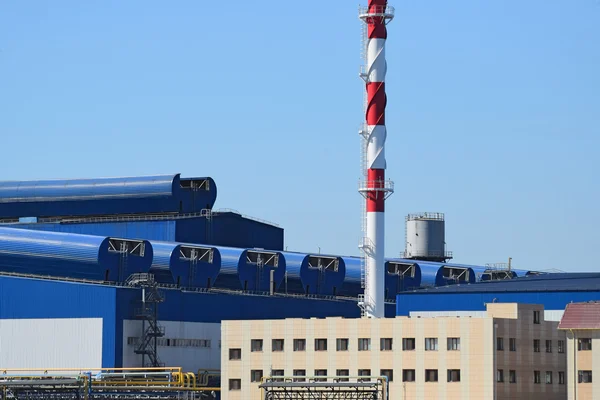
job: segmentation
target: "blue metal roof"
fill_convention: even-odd
[[[181,287],[192,288],[208,288],[213,285],[219,273],[221,266],[221,259],[220,252],[216,248],[209,246],[201,246],[194,244],[152,241],[151,243],[154,250],[154,257],[150,271],[154,274],[157,282],[171,284],[175,284]],[[192,250],[195,254],[191,254]]]
[[[343,285],[346,271],[345,263],[340,257],[327,255],[315,254],[309,254],[290,252],[282,252],[286,265],[286,276],[283,283],[283,291],[287,293],[300,293],[329,295],[338,294]],[[316,262],[319,258],[324,259],[331,259],[331,262],[337,263],[337,270],[330,269],[325,268],[321,269],[311,266],[311,259]]]
[[[216,199],[216,186],[212,178],[181,178],[179,174],[142,177],[85,179],[34,181],[0,181],[0,218],[43,217],[47,218],[58,217],[176,212],[183,213],[199,212],[205,208],[212,208]]]
[[[148,242],[139,241],[144,248],[143,254],[139,255],[129,254],[125,263],[121,258],[121,254],[110,247],[115,239],[105,237],[26,230],[0,227],[0,270],[8,272],[107,281],[123,281],[132,273],[145,272],[149,270],[153,255],[152,247]]]

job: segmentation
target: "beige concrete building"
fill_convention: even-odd
[[[341,376],[386,375],[389,379],[390,399],[447,399],[549,400],[566,398],[566,374],[565,334],[557,329],[558,322],[543,321],[543,306],[511,303],[488,304],[484,315],[453,317],[399,317],[388,319],[345,319],[341,318],[238,321],[222,321],[222,400],[259,399],[261,395],[258,386],[262,377],[279,375],[288,376]]]
[[[558,328],[566,333],[567,343],[567,366],[568,400],[593,400],[600,399],[600,303],[595,301],[590,303],[574,303],[568,304]],[[596,381],[593,380],[593,372],[596,376]]]

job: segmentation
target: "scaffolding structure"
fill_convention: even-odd
[[[263,378],[263,382],[259,386],[262,392],[261,399],[266,400],[388,400],[388,383],[386,377],[301,377],[297,376],[291,377],[279,377],[273,377]]]

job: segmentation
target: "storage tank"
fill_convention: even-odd
[[[15,273],[101,281],[124,282],[132,273],[148,273],[154,253],[149,242],[141,240],[134,240],[97,236],[37,231],[0,227],[0,271]]]
[[[416,214],[409,214],[406,218],[406,236],[405,249],[403,258],[417,260],[444,262],[452,258],[452,254],[446,251],[445,236],[445,222],[443,213],[420,213]]]
[[[154,250],[154,257],[150,271],[155,277],[156,281],[160,283],[171,284],[186,288],[209,288],[213,286],[218,275],[221,265],[221,259],[219,251],[214,247],[171,242],[160,242],[152,241],[151,243]]]
[[[288,252],[281,253],[285,258],[286,270],[286,274],[280,291],[286,293],[296,293],[326,295],[336,295],[341,291],[345,276],[345,264],[341,257],[317,254],[308,254]]]

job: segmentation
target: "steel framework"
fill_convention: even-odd
[[[304,377],[274,377],[266,379],[260,386],[262,393],[261,398],[264,400],[387,400],[387,381],[385,377],[371,377],[374,379],[354,378],[351,382],[349,377],[340,378],[336,377],[328,380],[327,377],[314,377],[310,378]],[[322,379],[326,381],[318,381]],[[346,379],[349,381],[342,381]]]

